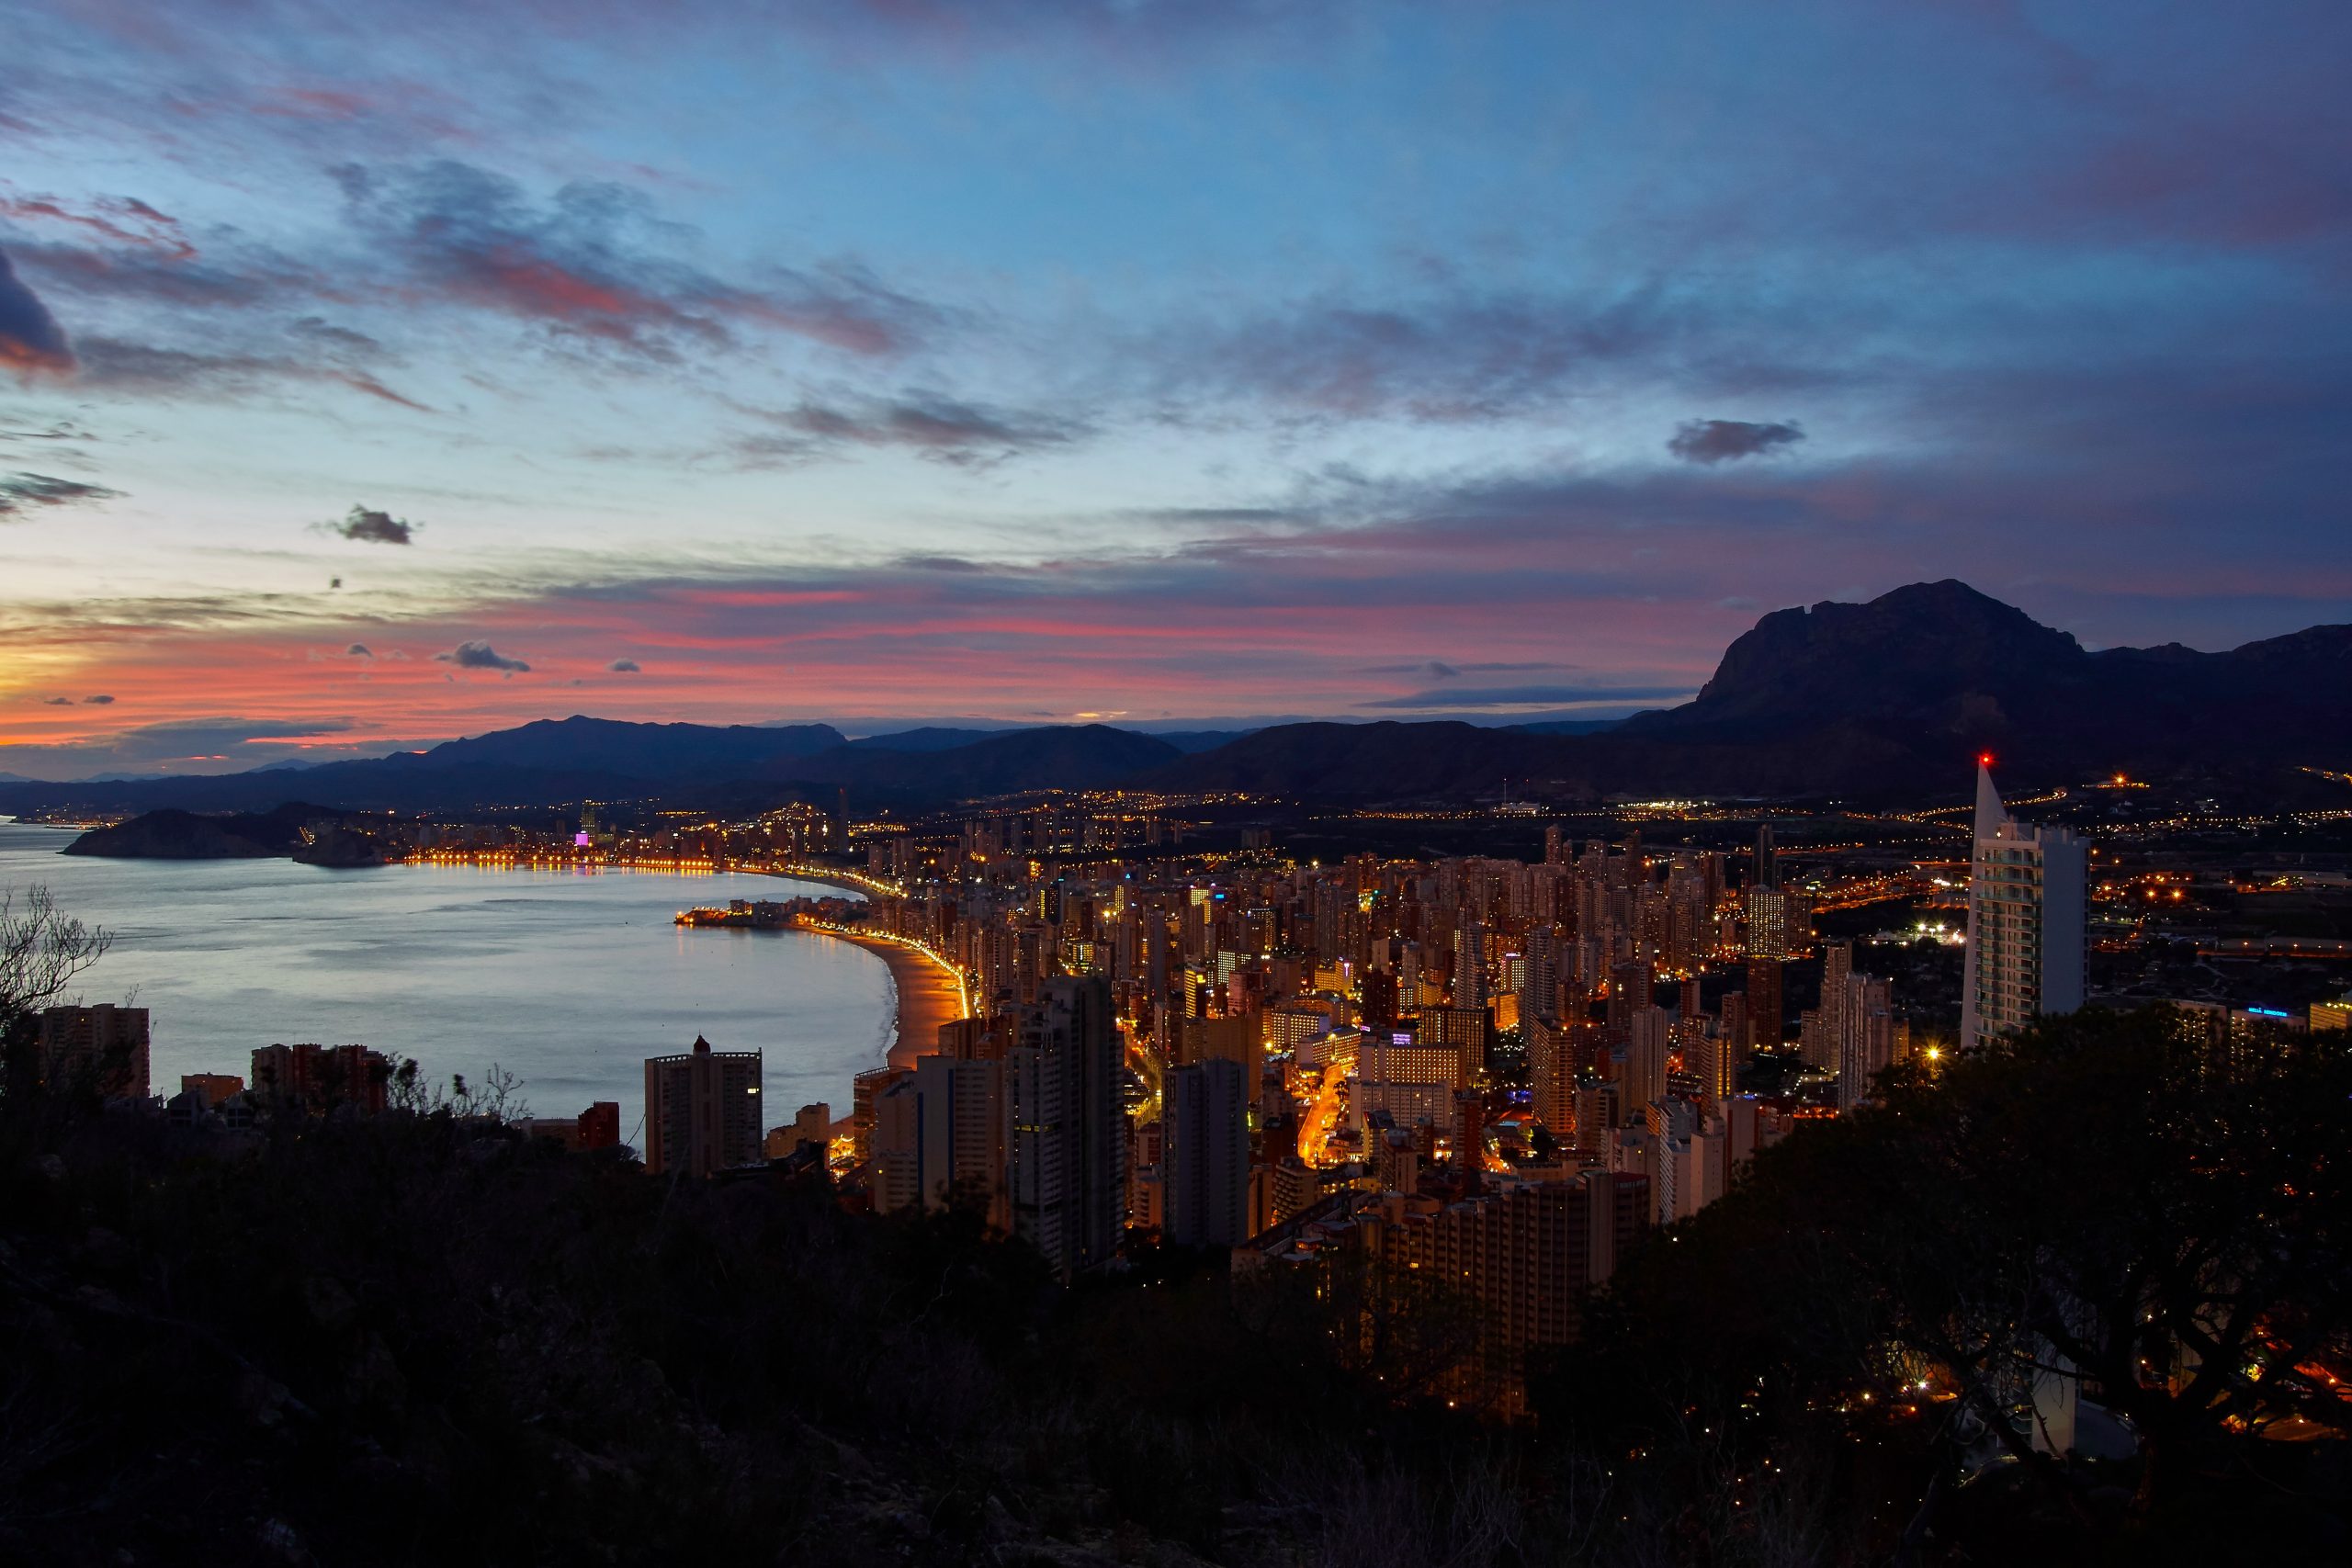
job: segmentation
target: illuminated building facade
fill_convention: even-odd
[[[2085,980],[2086,854],[2084,844],[2067,829],[2025,825],[2009,815],[1996,793],[1985,758],[1978,763],[1960,1047],[1971,1050],[2027,1027],[2039,1016],[2073,1011],[2082,1005]]]
[[[700,1177],[763,1161],[762,1102],[763,1054],[759,1052],[718,1052],[699,1035],[688,1053],[646,1059],[644,1066],[646,1168],[652,1174],[677,1173]]]

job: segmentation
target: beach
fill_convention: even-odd
[[[945,970],[916,950],[899,942],[826,931],[809,931],[808,935],[854,943],[880,957],[888,967],[896,994],[897,1026],[895,1039],[887,1055],[888,1066],[911,1069],[916,1056],[935,1052],[939,1026],[965,1017],[962,989]]]

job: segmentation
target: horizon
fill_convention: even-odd
[[[168,775],[384,754],[582,710],[634,722],[1214,728],[1306,719],[1453,718],[1487,725],[1619,716],[1686,700],[1762,613],[1955,576],[2092,646],[2228,647],[2352,617],[2343,426],[2352,415],[2352,216],[2329,162],[2352,138],[2335,73],[2352,17],[2311,4],[2216,17],[2193,9],[1809,6],[1695,26],[1537,6],[1076,4],[1056,13],[826,1],[768,16],[724,6],[656,25],[623,7],[202,0],[141,16],[35,0],[0,24],[19,76],[0,100],[0,533],[11,567],[0,587],[0,773]]]

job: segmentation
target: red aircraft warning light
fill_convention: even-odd
[[[1982,766],[1990,767],[1995,760],[1994,754],[1988,751],[1980,752],[1977,760]]]

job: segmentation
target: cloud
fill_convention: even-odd
[[[1806,434],[1798,423],[1754,423],[1723,420],[1684,422],[1668,444],[1668,452],[1684,462],[1712,465],[1753,457],[1766,456],[1803,441]]]
[[[1404,696],[1363,702],[1360,707],[1382,709],[1476,708],[1491,709],[1528,706],[1550,706],[1608,702],[1652,701],[1690,696],[1691,692],[1688,686],[1602,686],[1534,685],[1499,688],[1428,690]]]
[[[372,660],[376,657],[371,649],[363,643],[354,642],[345,649],[345,653],[346,657]]]
[[[342,521],[314,525],[345,539],[395,546],[409,546],[413,541],[413,531],[423,525],[392,516],[387,512],[355,504]]]
[[[526,661],[499,655],[487,640],[467,640],[453,650],[434,654],[435,661],[453,664],[462,669],[500,671],[509,674],[528,671],[532,667]]]
[[[210,400],[252,395],[283,380],[337,383],[381,401],[419,412],[434,412],[430,407],[389,388],[370,371],[355,366],[330,364],[291,354],[197,352],[113,338],[90,338],[81,345],[81,385],[161,399],[198,399]]]
[[[112,694],[92,694],[82,699],[83,704],[90,705],[110,705],[117,700]]]
[[[33,508],[102,502],[120,498],[123,492],[95,484],[27,472],[0,475],[0,522],[21,520]]]
[[[104,735],[52,745],[17,744],[0,749],[0,768],[39,778],[76,779],[112,773],[207,773],[239,771],[294,758],[311,762],[427,747],[436,739],[398,739],[339,716],[283,716],[260,718],[206,716],[130,725]]]
[[[1470,662],[1456,664],[1433,660],[1415,664],[1369,666],[1364,673],[1396,675],[1413,675],[1433,680],[1454,680],[1465,673],[1526,672],[1564,670],[1570,667],[1549,661]]]
[[[17,276],[6,254],[0,251],[0,365],[26,380],[41,374],[65,375],[75,369],[75,355],[62,330],[41,300]]]
[[[1069,445],[1091,433],[1090,427],[1076,420],[966,402],[933,392],[911,390],[897,398],[851,403],[806,401],[787,410],[758,411],[772,429],[739,440],[732,450],[750,467],[791,466],[837,456],[854,447],[904,449],[933,461],[967,468],[991,466],[1025,452]]]
[[[989,566],[967,558],[945,555],[909,554],[896,558],[892,564],[903,570],[921,572],[961,574],[981,574],[992,570]]]
[[[126,197],[99,197],[86,209],[78,210],[52,195],[10,195],[0,197],[0,216],[22,222],[48,222],[83,231],[121,246],[147,250],[184,259],[193,257],[197,253],[177,220],[142,201]]]
[[[43,699],[44,705],[69,706],[74,705],[74,699],[62,696],[58,696]]]
[[[1407,298],[1317,297],[1257,311],[1239,321],[1193,321],[1162,331],[1132,350],[1133,360],[1157,379],[1159,389],[1187,402],[1218,405],[1238,396],[1312,417],[1409,420],[1434,424],[1465,424],[1524,417],[1580,390],[1618,385],[1629,371],[1674,366],[1723,308],[1671,299],[1658,288],[1634,286],[1614,299],[1566,298],[1542,291],[1492,294],[1440,291]]]
[[[606,667],[609,671],[622,673],[633,673],[641,672],[641,666],[633,659],[622,658],[612,660]]]
[[[613,182],[564,184],[545,205],[535,204],[512,179],[465,163],[446,159],[384,171],[351,163],[334,169],[350,222],[408,276],[461,303],[510,315],[669,361],[732,345],[736,328],[773,329],[865,357],[901,353],[943,318],[938,310],[885,287],[858,268],[843,265],[814,273],[771,266],[756,281],[726,281],[676,256],[691,231],[659,219],[645,195]]]

